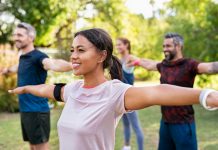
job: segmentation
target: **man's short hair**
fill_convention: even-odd
[[[33,38],[33,40],[34,40],[36,36],[36,32],[35,28],[31,25],[27,23],[23,22],[22,22],[18,24],[17,27],[18,28],[23,28],[27,30],[27,34]]]
[[[182,48],[184,45],[184,40],[182,36],[177,33],[169,33],[165,34],[164,38],[166,39],[171,38],[173,38],[173,41],[175,45],[180,45]]]

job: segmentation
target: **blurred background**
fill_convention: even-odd
[[[18,62],[18,52],[13,43],[11,37],[14,27],[20,22],[25,22],[29,23],[35,27],[37,31],[37,37],[34,45],[46,53],[51,57],[56,58],[62,58],[69,61],[70,52],[69,52],[74,33],[79,30],[96,27],[105,29],[111,35],[114,43],[117,37],[126,37],[131,41],[132,47],[132,53],[137,56],[161,61],[163,59],[162,48],[163,37],[166,32],[177,32],[183,36],[185,41],[184,55],[201,61],[217,61],[218,57],[218,0],[0,0],[0,69],[10,66]],[[11,136],[2,134],[5,129],[7,129],[11,117],[12,125],[14,122],[13,117],[16,113],[9,118],[5,112],[19,112],[17,97],[14,95],[8,95],[7,90],[16,86],[16,75],[9,75],[7,76],[0,76],[0,113],[0,148],[11,149],[4,144],[2,137],[7,136],[13,138],[13,133]],[[218,89],[218,79],[217,75],[201,75],[196,78],[195,87],[208,87]],[[135,73],[136,79],[141,82],[152,82],[159,83],[159,73],[155,72],[149,72],[141,68],[136,68]],[[75,77],[70,73],[59,73],[49,72],[48,83],[61,82],[71,82]],[[206,137],[201,137],[200,140],[204,139],[212,139],[213,144],[218,150],[218,136],[211,135],[211,132],[218,132],[215,126],[209,131],[203,131]],[[205,117],[207,119],[212,117],[211,121],[217,119],[218,113],[214,112]],[[206,149],[205,143],[200,143],[200,149]],[[15,126],[11,127],[17,132],[19,131],[19,122],[16,130]],[[51,107],[57,106],[57,103],[51,103]],[[159,108],[157,108],[157,115],[159,118]],[[159,140],[155,135],[153,141]],[[144,117],[146,115],[144,111],[141,115]],[[160,119],[156,119],[157,126]],[[157,144],[154,142],[152,150]],[[59,107],[54,114],[60,111]],[[113,54],[117,54],[116,49]],[[21,136],[17,138],[21,141]],[[199,108],[199,114],[202,110]],[[154,134],[159,133],[156,130]],[[23,149],[21,146],[19,149]]]

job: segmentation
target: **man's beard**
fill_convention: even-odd
[[[170,61],[174,59],[176,55],[176,54],[175,50],[174,52],[169,52],[169,51],[164,54],[165,55],[165,59],[168,61]]]
[[[18,49],[23,49],[27,47],[27,44],[21,43],[23,42],[17,41],[19,42],[15,44]]]

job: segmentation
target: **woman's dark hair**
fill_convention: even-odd
[[[91,42],[97,49],[97,50],[101,51],[105,50],[107,51],[107,55],[106,58],[103,63],[103,69],[108,68],[109,68],[109,72],[111,76],[111,79],[117,79],[122,80],[122,66],[119,60],[116,56],[113,56],[113,45],[112,40],[110,36],[105,30],[98,28],[93,28],[91,29],[83,30],[76,33],[75,32],[74,38],[79,35],[83,36]]]
[[[125,45],[127,45],[127,48],[129,52],[130,55],[131,51],[131,45],[130,41],[126,38],[122,37],[120,37],[116,39],[119,40]]]

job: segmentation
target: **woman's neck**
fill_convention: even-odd
[[[125,60],[129,57],[129,53],[127,51],[125,54],[124,52],[121,56],[121,59],[124,60]]]
[[[105,72],[101,71],[97,73],[95,73],[84,75],[84,87],[94,87],[99,85],[105,82],[106,80],[107,82],[106,76],[105,78],[104,73]]]

